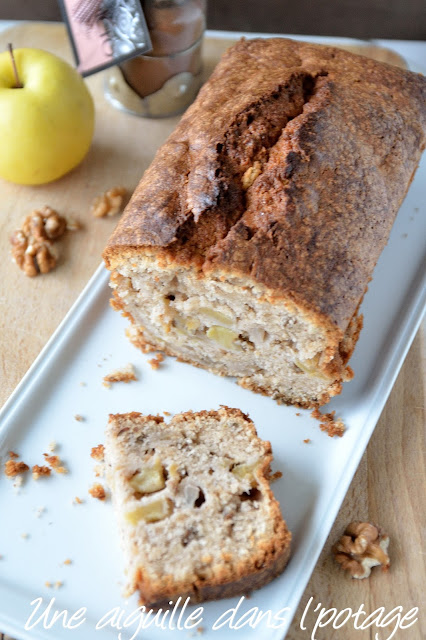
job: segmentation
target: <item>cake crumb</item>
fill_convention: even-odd
[[[308,438],[304,439],[303,442],[307,444],[311,442],[312,441]]]
[[[72,560],[69,558],[67,558],[63,563],[64,565],[68,565],[67,566],[72,564]]]
[[[300,412],[296,412],[295,416],[296,415],[298,417],[302,416],[301,415],[301,413]]]
[[[342,437],[345,430],[345,426],[342,419],[340,418],[335,419],[335,411],[323,414],[317,408],[312,411],[310,415],[316,420],[320,421],[320,429],[325,432],[331,437],[337,436]]]
[[[29,538],[29,534],[27,533],[22,533],[21,536],[21,538],[26,540],[27,539]]]
[[[83,500],[77,496],[76,496],[73,501],[73,504],[83,504],[84,500]]]
[[[34,465],[32,468],[32,476],[34,480],[38,480],[40,477],[44,477],[52,475],[51,474],[51,469],[47,466]]]
[[[56,473],[63,474],[68,473],[68,471],[61,463],[60,457],[56,455],[52,455],[50,457],[48,454],[44,453],[45,460]]]
[[[79,422],[84,422],[85,420],[85,419],[82,415],[78,414],[75,414],[74,417],[75,420]]]
[[[270,483],[272,483],[281,478],[283,474],[282,473],[281,471],[277,471],[273,473],[272,473],[269,478]]]
[[[94,467],[94,472],[96,477],[103,477],[105,473],[105,469],[103,464],[99,464]]]
[[[56,449],[57,448],[57,444],[56,441],[51,441],[48,446],[48,449],[49,453],[53,453]]]
[[[89,490],[89,494],[93,497],[101,501],[105,500],[106,496],[105,490],[103,486],[99,483],[95,483]]]
[[[86,382],[82,381],[78,384],[83,387],[84,387],[86,386]]]
[[[42,514],[46,511],[46,508],[44,506],[40,506],[35,509],[35,517],[40,518]]]
[[[17,475],[13,483],[13,486],[17,493],[18,492],[21,487],[23,483],[23,476],[21,475]]]
[[[128,383],[131,381],[137,381],[133,365],[129,363],[129,364],[124,367],[120,369],[117,369],[108,374],[103,378],[104,386],[110,386],[111,383],[115,383],[120,382]]]
[[[44,584],[45,587],[49,588],[53,587],[52,586],[51,582],[47,581]]]
[[[63,582],[61,581],[56,581],[54,586],[56,590],[57,589],[58,589],[62,587],[63,586]]]
[[[29,466],[25,463],[21,461],[17,463],[14,459],[10,459],[4,464],[5,474],[8,477],[15,477],[19,474],[27,472],[29,470]]]
[[[9,451],[8,454],[10,459],[14,459],[19,458],[19,454],[17,454],[17,453],[13,451]]]
[[[160,353],[153,358],[147,361],[149,365],[150,363],[151,369],[156,370],[160,367],[160,365],[164,360],[164,355]]]
[[[163,411],[163,413],[167,418],[167,416],[171,416],[171,413],[167,411]]]
[[[90,454],[92,458],[99,461],[103,461],[104,459],[104,444],[100,444],[95,447],[93,447]]]

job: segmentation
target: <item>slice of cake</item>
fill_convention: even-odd
[[[234,376],[241,385],[285,402],[307,407],[322,405],[342,390],[342,383],[353,376],[348,364],[362,325],[359,307],[398,210],[410,184],[426,142],[426,80],[423,76],[335,48],[277,38],[240,41],[226,52],[214,72],[143,176],[104,253],[114,291],[114,305],[132,320],[131,340],[143,349],[157,349],[222,375]]]
[[[141,603],[155,608],[189,596],[192,602],[228,597],[259,588],[271,580],[283,570],[289,558],[291,536],[281,515],[279,505],[269,486],[272,455],[270,443],[259,439],[252,421],[239,410],[224,407],[217,411],[178,414],[167,424],[162,417],[134,413],[111,415],[106,431],[105,448],[106,477],[110,488],[119,526],[130,593],[139,590]]]

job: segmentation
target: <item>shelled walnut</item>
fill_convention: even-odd
[[[94,217],[110,217],[115,215],[121,211],[123,207],[123,203],[126,193],[126,189],[123,187],[115,187],[108,190],[103,194],[95,198],[91,207],[91,212]]]
[[[32,277],[50,272],[57,265],[57,253],[53,245],[67,230],[74,230],[79,227],[74,223],[69,223],[66,218],[50,207],[46,206],[38,210],[35,210],[25,218],[21,228],[15,231],[10,238],[12,256],[17,265],[27,276]]]
[[[44,241],[49,240],[54,241],[63,235],[67,228],[67,220],[55,210],[48,206],[46,206],[39,210],[36,210],[26,217],[22,226],[23,233],[27,236],[33,236],[35,241]]]
[[[384,570],[388,569],[390,565],[390,561],[387,551],[389,544],[389,536],[381,531],[378,527],[369,523],[361,522],[352,522],[346,528],[344,534],[338,542],[332,548],[336,560],[344,570],[348,570],[353,578],[361,579],[369,577],[371,572],[371,567],[382,565]]]

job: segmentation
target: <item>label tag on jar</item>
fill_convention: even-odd
[[[77,70],[83,76],[87,76],[151,50],[152,46],[140,0],[58,0],[68,32],[75,58]]]

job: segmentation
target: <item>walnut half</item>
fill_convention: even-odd
[[[390,561],[387,551],[389,544],[389,536],[381,531],[378,527],[369,523],[361,522],[352,522],[346,528],[344,534],[338,542],[332,548],[336,560],[344,570],[348,570],[353,578],[361,579],[369,577],[371,572],[371,567],[382,565],[384,571],[390,567]]]

